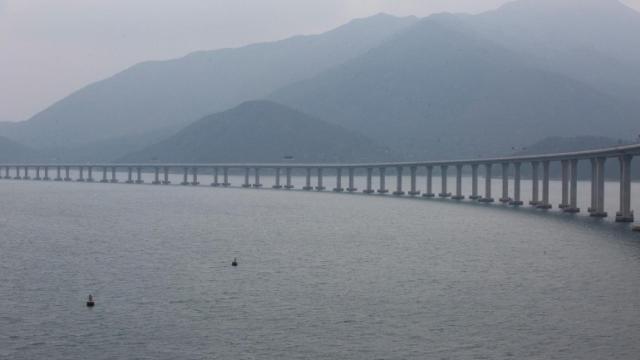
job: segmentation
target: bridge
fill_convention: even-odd
[[[267,164],[117,164],[0,164],[0,176],[4,170],[4,179],[30,180],[30,170],[36,171],[33,180],[74,181],[70,176],[70,170],[76,170],[79,175],[75,180],[81,182],[94,182],[94,170],[102,172],[101,183],[118,183],[117,170],[126,170],[128,175],[125,182],[131,184],[143,184],[142,172],[154,173],[153,185],[170,184],[169,173],[177,171],[184,173],[182,185],[199,186],[198,173],[210,172],[213,176],[212,186],[230,187],[229,170],[244,172],[243,188],[261,188],[260,173],[263,169],[272,170],[275,178],[274,189],[293,190],[292,171],[303,171],[306,175],[305,185],[302,189],[308,191],[326,191],[323,182],[325,169],[335,171],[336,187],[331,191],[353,193],[358,191],[354,184],[355,171],[364,171],[366,175],[366,187],[361,192],[368,194],[387,194],[386,178],[389,169],[393,170],[396,178],[395,190],[390,194],[398,196],[449,198],[459,202],[466,198],[462,190],[463,171],[471,169],[471,192],[468,196],[469,200],[493,204],[492,185],[494,168],[499,166],[502,184],[501,203],[516,207],[525,205],[521,195],[522,165],[530,166],[531,195],[528,204],[544,211],[552,208],[549,198],[550,164],[556,162],[561,164],[561,202],[558,206],[561,211],[568,213],[580,213],[577,203],[578,163],[587,160],[591,166],[591,185],[590,206],[587,211],[591,217],[603,218],[609,216],[605,210],[605,163],[610,159],[618,160],[620,172],[619,210],[614,217],[616,222],[634,222],[634,213],[631,207],[631,163],[634,156],[640,154],[640,144],[593,150],[551,154],[445,161],[400,162],[343,164],[297,164],[289,163]],[[453,194],[447,190],[449,167],[456,170],[456,186]],[[439,168],[441,184],[437,195],[433,192],[433,168]],[[484,193],[479,193],[478,174],[479,167],[484,169]],[[409,170],[410,181],[406,194],[403,182],[404,170]],[[418,189],[418,176],[426,177],[426,185],[423,191]],[[377,190],[373,188],[374,169],[378,178]],[[509,190],[511,170],[513,173],[513,190]],[[345,175],[348,183],[345,189],[342,181]],[[316,176],[316,182],[312,185],[312,174]],[[55,172],[55,177],[50,179],[50,171]],[[249,178],[253,170],[253,183]]]

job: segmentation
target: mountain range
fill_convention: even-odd
[[[270,161],[285,151],[313,161],[327,159],[344,160],[325,153],[310,158],[301,142],[298,149],[278,147],[287,136],[295,119],[320,129],[334,129],[315,133],[314,142],[335,145],[336,131],[346,134],[342,139],[381,155],[406,160],[506,155],[510,150],[552,136],[596,135],[632,140],[640,131],[640,14],[614,0],[519,0],[479,15],[437,14],[421,19],[413,17],[399,18],[384,14],[353,21],[327,33],[244,47],[194,53],[175,60],[142,63],[77,91],[24,122],[0,125],[0,134],[57,158],[77,161],[156,158],[171,159],[171,154],[160,149],[165,145],[181,153],[172,158],[177,161],[211,158],[211,149],[216,149],[216,161]],[[349,160],[364,160],[366,153],[342,147],[341,154],[351,153]],[[270,125],[264,137],[250,131],[264,121]],[[209,143],[223,136],[228,146],[220,149]],[[233,119],[238,122],[236,130],[222,135],[232,125],[220,119]],[[278,111],[286,113],[284,120],[262,115]],[[258,147],[275,150],[262,159]],[[200,138],[192,147],[183,141]],[[263,98],[270,102],[248,102]],[[230,149],[243,154],[239,158]]]

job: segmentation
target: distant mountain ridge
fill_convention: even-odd
[[[208,116],[190,125],[175,135],[140,151],[124,156],[119,162],[219,163],[248,162],[276,163],[285,161],[290,156],[297,162],[341,162],[391,160],[393,156],[388,149],[361,135],[347,130],[339,126],[330,124],[279,104],[267,101],[249,101],[229,110]]]
[[[356,20],[331,31],[318,35],[298,36],[280,41],[250,45],[239,48],[197,52],[178,59],[163,61],[154,61],[138,64],[107,79],[93,83],[75,92],[24,122],[0,127],[0,133],[37,148],[71,147],[112,138],[147,132],[170,126],[185,125],[203,116],[235,106],[244,101],[262,97],[274,90],[295,81],[310,77],[323,70],[363,53],[416,21],[413,17],[399,18],[387,15],[378,15],[371,18]]]

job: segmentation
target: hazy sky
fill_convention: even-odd
[[[111,75],[140,61],[178,57],[197,50],[236,46],[259,41],[279,39],[292,35],[322,32],[355,18],[383,12],[399,15],[414,15],[423,16],[442,11],[475,13],[494,8],[510,0],[54,0],[0,0],[0,108],[0,121],[24,120],[83,85]],[[640,0],[625,0],[626,3],[640,9]]]

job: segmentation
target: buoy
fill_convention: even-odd
[[[92,295],[90,294],[88,297],[88,299],[86,303],[86,306],[89,307],[93,307],[95,306],[95,302]]]
[[[238,267],[238,263],[236,258],[235,257],[232,263],[232,266],[236,267],[237,265]]]

